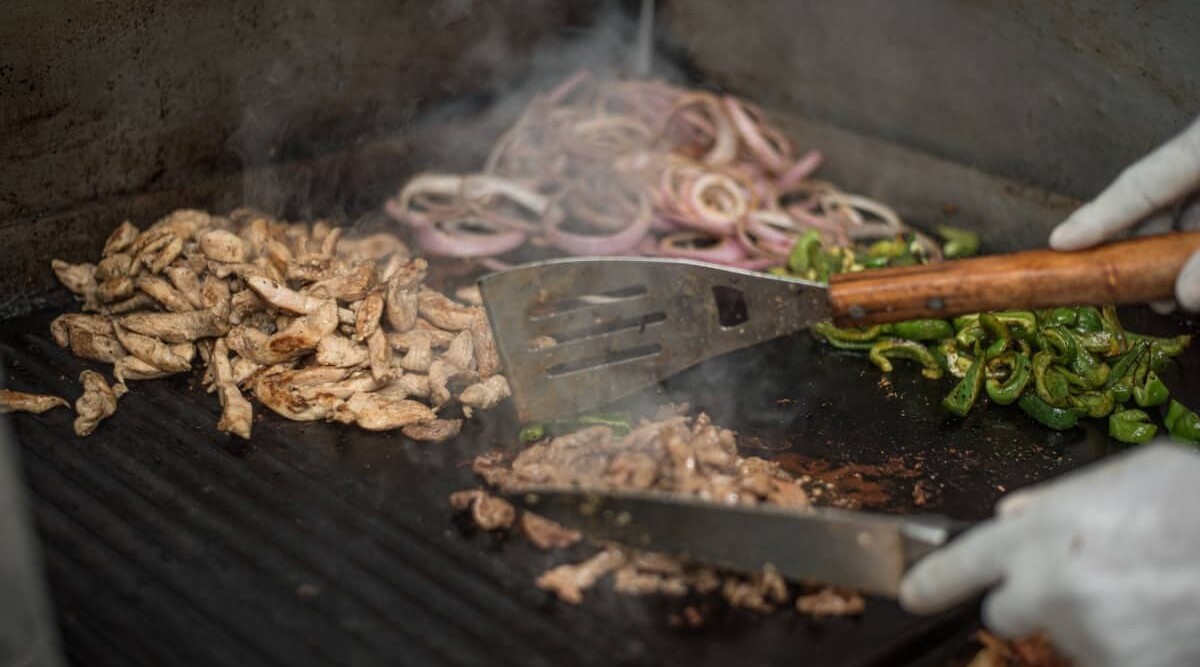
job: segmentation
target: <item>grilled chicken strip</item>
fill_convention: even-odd
[[[89,435],[95,430],[99,423],[113,414],[116,410],[118,398],[126,392],[124,385],[111,386],[101,374],[90,370],[81,372],[79,379],[84,389],[84,393],[75,403],[76,418],[74,422],[75,433],[82,438]]]
[[[29,393],[5,389],[0,389],[0,414],[15,412],[28,412],[38,414],[45,412],[56,407],[69,407],[69,403],[64,399],[58,396]]]
[[[252,407],[239,390],[228,355],[229,351],[224,341],[217,338],[210,355],[210,364],[215,385],[223,411],[218,426],[219,431],[233,434],[244,439],[249,439],[251,432],[253,413]]]
[[[411,261],[398,269],[388,282],[385,298],[386,304],[386,318],[396,332],[401,333],[411,330],[416,324],[419,308],[418,297],[429,266],[425,260],[418,258]]]
[[[417,401],[396,398],[376,393],[360,393],[354,395],[334,410],[334,419],[344,423],[355,423],[364,429],[378,431],[397,429],[412,424],[433,421],[437,414],[429,407]]]
[[[442,329],[455,332],[470,329],[475,315],[476,307],[458,304],[440,293],[426,288],[421,288],[418,295],[418,308],[420,316],[427,320],[435,326]]]

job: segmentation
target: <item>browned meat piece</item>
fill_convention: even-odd
[[[372,334],[379,329],[380,320],[383,313],[385,300],[381,292],[371,292],[359,304],[355,314],[355,340],[364,341]]]
[[[342,238],[339,247],[340,254],[351,259],[378,261],[394,255],[406,260],[409,250],[399,238],[392,234],[379,233],[359,238]]]
[[[625,561],[625,556],[620,550],[607,548],[582,563],[560,565],[541,575],[535,583],[538,587],[553,593],[560,599],[571,604],[578,604],[582,602],[584,590],[589,589],[604,575],[620,567]]]
[[[564,548],[577,543],[582,539],[581,533],[575,530],[566,528],[556,522],[527,511],[522,513],[520,520],[520,525],[522,532],[527,539],[540,549],[545,550]]]
[[[249,254],[248,244],[237,235],[223,230],[209,230],[199,235],[198,240],[200,251],[211,260],[226,263],[241,263],[247,261]]]
[[[102,253],[105,256],[123,252],[130,248],[140,233],[139,229],[128,220],[117,227],[109,236],[104,245]]]
[[[143,235],[154,233],[170,233],[185,241],[192,239],[198,231],[212,225],[212,217],[206,212],[193,209],[178,209],[156,222]]]
[[[501,371],[501,363],[493,336],[486,315],[482,309],[477,309],[475,313],[470,330],[474,347],[474,356],[479,374],[485,380]]]
[[[51,267],[60,283],[73,293],[86,299],[93,298],[97,287],[95,274],[97,269],[96,265],[90,263],[72,264],[56,259],[51,261]]]
[[[789,598],[786,583],[771,567],[764,572],[747,579],[727,578],[722,588],[722,596],[733,606],[761,612],[770,612]]]
[[[184,312],[194,310],[194,306],[183,293],[178,290],[165,279],[154,276],[140,276],[135,281],[135,288],[148,295],[160,304],[167,310],[173,312]]]
[[[419,373],[427,373],[433,360],[432,341],[432,336],[425,332],[412,331],[402,335],[409,336],[407,353],[400,359],[399,364],[403,370]]]
[[[518,483],[507,463],[504,453],[499,451],[490,451],[476,457],[472,465],[472,471],[484,479],[489,485],[498,486],[505,486]]]
[[[459,419],[435,419],[431,421],[406,425],[401,429],[402,434],[409,439],[421,442],[441,442],[457,436],[461,431],[463,420]]]
[[[334,332],[338,325],[336,304],[329,299],[323,306],[309,315],[297,318],[275,334],[267,336],[253,327],[240,326],[227,337],[228,346],[240,355],[260,364],[272,365],[299,358],[315,351],[321,340]]]
[[[967,667],[1071,667],[1073,663],[1059,654],[1045,634],[1041,633],[1013,640],[1006,640],[982,630],[977,633],[977,640],[984,646]]]
[[[478,379],[477,374],[439,358],[434,360],[430,365],[428,374],[429,394],[435,407],[443,405],[451,399],[452,395],[450,387],[451,383],[472,383]]]
[[[229,329],[228,323],[211,311],[206,309],[180,313],[133,313],[122,316],[118,321],[121,326],[131,331],[172,343],[195,341],[199,339],[224,335]]]
[[[454,334],[440,330],[423,329],[419,327],[404,333],[387,333],[389,344],[395,349],[401,351],[408,351],[415,345],[421,345],[427,339],[434,349],[447,347],[454,338]]]
[[[117,338],[125,349],[131,354],[147,364],[164,372],[177,373],[186,371],[191,368],[190,358],[179,355],[166,344],[157,339],[126,330],[117,324],[115,330]]]
[[[510,528],[515,520],[516,512],[514,507],[506,500],[488,494],[480,489],[455,492],[450,495],[450,507],[460,511],[470,510],[475,524],[482,529],[488,531]]]
[[[387,321],[394,330],[399,333],[407,332],[415,326],[419,311],[418,296],[429,266],[425,260],[417,258],[400,267],[388,281],[385,297],[385,313]]]
[[[4,389],[0,389],[0,414],[15,412],[27,412],[40,414],[56,407],[69,407],[69,402],[57,396],[30,393]]]
[[[796,600],[796,610],[803,614],[820,617],[831,616],[849,616],[861,614],[865,608],[865,601],[860,594],[850,591],[842,591],[832,588],[824,588],[816,592],[799,596]]]
[[[74,313],[61,315],[51,322],[50,328],[52,336],[60,346],[69,348],[74,355],[81,358],[109,363],[113,363],[126,356],[127,352],[115,337],[115,333],[111,320],[105,316]]]
[[[314,312],[330,301],[330,299],[307,295],[290,289],[271,279],[261,276],[249,276],[245,279],[248,286],[267,303],[276,308],[298,314],[309,314]]]
[[[91,434],[101,421],[111,416],[116,410],[118,398],[127,391],[122,383],[111,387],[101,374],[93,371],[83,371],[79,379],[85,391],[75,404],[76,418],[74,422],[74,430],[78,436],[83,437]]]
[[[265,312],[266,304],[252,289],[244,289],[231,296],[229,319],[232,324],[239,324],[245,322],[254,314]]]
[[[493,375],[485,380],[469,386],[463,390],[459,397],[460,402],[465,406],[478,409],[489,409],[494,407],[512,394],[505,377],[501,375]]]
[[[632,595],[641,595],[658,594],[676,597],[684,595],[690,590],[688,582],[681,574],[667,574],[639,569],[632,561],[618,569],[614,576],[614,589],[620,593]]]
[[[194,309],[201,307],[201,281],[195,270],[188,266],[169,266],[163,271],[173,287],[182,295]]]
[[[262,373],[255,384],[254,395],[265,406],[284,417],[298,421],[311,421],[329,419],[343,400],[328,394],[305,395],[303,390],[343,380],[348,374],[347,370],[320,366],[297,370],[278,368]]]
[[[123,276],[119,277],[110,278],[99,283],[96,292],[97,299],[102,303],[112,303],[130,297],[134,292],[134,284],[131,278]]]
[[[353,266],[334,276],[316,282],[305,289],[308,293],[337,299],[341,301],[351,302],[363,299],[375,286],[375,264],[363,262]]]
[[[215,316],[221,319],[227,319],[229,315],[231,306],[231,295],[227,282],[208,275],[202,282],[200,296],[202,308],[212,311]]]
[[[173,372],[161,370],[131,355],[128,355],[116,361],[113,368],[114,376],[120,384],[125,384],[130,381],[150,380],[171,376]]]
[[[355,423],[367,430],[380,431],[397,429],[409,425],[436,420],[436,413],[421,402],[373,393],[359,393],[337,406],[333,418],[344,423]]]
[[[382,329],[377,328],[373,334],[367,338],[368,360],[372,375],[381,382],[395,377],[395,373],[392,366],[393,352]]]
[[[135,311],[142,309],[154,307],[156,303],[150,296],[144,293],[138,292],[132,296],[125,300],[101,307],[100,310],[106,314],[111,315],[117,315]]]
[[[456,335],[441,358],[446,362],[460,369],[471,370],[475,369],[474,356],[474,347],[470,331],[464,329]]]
[[[380,383],[371,376],[368,370],[359,370],[340,380],[296,388],[296,395],[303,400],[313,402],[327,401],[334,398],[344,401],[357,394],[372,392],[379,388]]]
[[[474,318],[477,307],[465,306],[455,302],[438,292],[422,287],[418,295],[418,309],[420,316],[439,328],[455,332],[470,329]]]
[[[316,359],[319,364],[344,368],[356,368],[368,363],[368,347],[358,344],[346,337],[338,334],[330,334],[321,339],[316,349]]]
[[[431,393],[429,385],[428,376],[415,373],[405,373],[381,389],[380,393],[389,395],[396,398],[416,398],[427,399]]]
[[[233,434],[244,439],[249,439],[251,433],[253,414],[252,407],[239,390],[228,355],[228,348],[223,340],[218,339],[214,344],[210,359],[210,364],[215,385],[223,411],[217,427],[220,431]]]
[[[122,253],[119,253],[106,257],[97,264],[95,275],[97,281],[103,282],[118,278],[132,277],[135,275],[133,258],[126,254]]]

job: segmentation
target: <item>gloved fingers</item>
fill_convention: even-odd
[[[1008,494],[998,501],[995,508],[995,513],[997,517],[1004,518],[1014,518],[1021,515],[1031,506],[1035,503],[1039,495],[1039,491],[1037,486]]]
[[[1196,253],[1188,260],[1176,281],[1175,291],[1176,299],[1181,307],[1190,311],[1200,311],[1200,253]]]
[[[1094,200],[1079,208],[1053,231],[1050,238],[1050,247],[1060,250],[1073,250],[1092,246],[1120,231],[1132,226],[1158,210],[1178,201],[1200,186],[1200,118],[1182,133],[1128,168]]]
[[[1045,585],[1042,578],[1033,573],[1040,572],[1036,563],[1028,563],[1027,566],[1017,565],[1012,569],[1013,575],[989,594],[985,599],[981,610],[983,623],[989,629],[1001,636],[1014,639],[1029,635],[1043,629],[1041,614],[1044,608]]]
[[[1008,560],[1016,545],[1021,544],[1021,535],[1027,528],[1027,523],[1019,518],[1012,520],[992,520],[982,523],[948,545],[922,559],[908,572],[901,584],[899,597],[902,607],[913,613],[935,613],[966,600],[979,591],[993,584],[1002,577]]]

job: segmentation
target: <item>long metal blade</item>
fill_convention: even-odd
[[[664,493],[618,492],[589,492],[575,489],[525,488],[505,496],[515,504],[577,530],[594,539],[619,542],[637,548],[663,552],[754,574],[771,565],[787,579],[843,586],[878,595],[896,597],[902,575],[913,562],[947,541],[959,525],[939,517],[910,518],[830,509],[791,509],[768,506],[729,505]]]

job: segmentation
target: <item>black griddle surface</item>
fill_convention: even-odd
[[[470,531],[453,522],[446,495],[477,484],[468,467],[476,453],[512,446],[516,427],[507,408],[468,424],[460,438],[444,444],[423,444],[334,424],[294,424],[259,409],[249,444],[217,433],[218,401],[197,388],[197,376],[135,383],[115,415],[86,440],[73,437],[69,410],[13,417],[68,657],[77,665],[352,665],[901,664],[942,644],[963,642],[975,615],[969,608],[938,619],[911,618],[890,602],[872,599],[861,619],[812,620],[786,610],[764,618],[751,612],[718,609],[704,628],[676,629],[667,620],[684,605],[677,599],[619,597],[603,585],[577,607],[557,603],[531,584],[536,574],[573,554],[540,554],[523,542]],[[881,464],[898,458],[934,491],[923,510],[983,519],[1001,493],[1061,473],[1112,451],[1114,445],[1094,426],[1059,434],[1043,429],[1012,409],[989,406],[961,422],[944,418],[936,405],[950,384],[925,381],[909,368],[893,373],[888,382],[861,356],[833,354],[802,336],[741,351],[690,370],[644,398],[684,400],[711,412],[717,422],[740,430],[751,454],[803,456],[839,463]],[[54,313],[45,311],[0,323],[0,350],[11,388],[78,397],[78,372],[98,366],[75,359],[50,341],[46,327]],[[1195,349],[1165,379],[1179,397],[1200,404],[1200,360]],[[1182,324],[1138,310],[1128,321],[1135,330],[1177,332]],[[886,511],[912,511],[911,479],[894,480]]]

